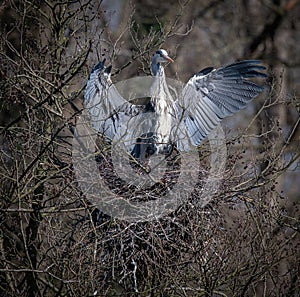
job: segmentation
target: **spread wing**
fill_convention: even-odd
[[[268,76],[260,71],[266,70],[259,60],[246,60],[217,69],[210,67],[204,69],[192,77],[184,88],[182,95],[175,103],[177,111],[178,117],[180,119],[178,136],[183,135],[183,130],[186,129],[188,135],[193,145],[198,146],[219,123],[224,118],[233,114],[246,107],[249,102],[263,91],[263,87],[249,80],[249,78],[266,77]],[[179,139],[178,145],[179,149],[185,150],[184,139]]]
[[[119,132],[126,124],[129,120],[141,111],[141,107],[132,104],[125,100],[119,93],[115,87],[111,82],[110,78],[111,66],[107,67],[104,67],[105,59],[93,68],[86,86],[84,100],[84,104],[90,115],[90,121],[93,128],[101,133],[105,134],[111,141],[114,138],[115,134]]]

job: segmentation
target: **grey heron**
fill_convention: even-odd
[[[133,125],[130,130],[128,124],[131,119],[141,117],[146,118],[151,116],[151,120],[148,124],[149,130],[139,136],[132,139],[132,143],[128,148],[129,152],[135,159],[142,160],[156,153],[164,153],[170,149],[170,145],[175,145],[179,151],[188,151],[191,145],[198,146],[219,123],[222,119],[233,114],[246,107],[249,102],[263,91],[264,87],[250,80],[252,78],[263,78],[268,76],[262,71],[266,69],[259,60],[246,60],[238,62],[216,69],[212,67],[205,68],[193,76],[184,87],[179,98],[172,99],[166,80],[163,63],[173,62],[166,50],[160,49],[153,55],[151,67],[154,79],[152,85],[153,93],[148,104],[142,105],[136,105],[129,102],[120,95],[111,81],[111,66],[105,67],[105,59],[94,67],[86,85],[84,103],[90,114],[92,126],[99,132],[103,134],[109,139],[113,139],[122,129],[128,133],[133,133]]]

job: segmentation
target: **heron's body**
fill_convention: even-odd
[[[141,106],[133,105],[122,98],[110,80],[110,73],[111,67],[104,67],[104,61],[98,64],[94,69],[87,84],[85,96],[85,106],[89,110],[93,127],[100,132],[104,134],[111,140],[117,136],[129,143],[128,149],[135,158],[142,160],[155,153],[163,153],[167,151],[171,143],[176,145],[179,150],[189,150],[191,144],[195,146],[199,145],[224,117],[229,116],[242,109],[254,98],[263,91],[263,87],[249,80],[254,77],[266,77],[266,74],[259,71],[266,69],[256,60],[242,61],[217,69],[210,67],[204,69],[192,77],[183,89],[180,97],[175,100],[171,97],[167,84],[162,63],[167,62],[173,62],[165,50],[158,50],[153,56],[151,68],[154,78],[151,88],[151,98],[148,104]]]
[[[172,113],[174,116],[173,105],[173,100],[167,86],[164,70],[163,66],[157,61],[160,57],[160,54],[156,54],[152,61],[152,72],[155,77],[153,83],[151,87],[151,95],[150,102],[152,109],[154,113],[152,130],[154,133],[154,137],[156,141],[155,145],[157,153],[163,153],[168,145],[169,144],[172,125]]]

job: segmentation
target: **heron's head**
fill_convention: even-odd
[[[96,65],[92,71],[92,74],[97,71],[101,83],[106,85],[110,85],[111,83],[111,73],[112,65],[111,65],[107,67],[106,68],[105,63],[106,59],[104,59],[104,60],[100,62]],[[101,79],[102,78],[104,79]]]
[[[157,50],[153,57],[153,62],[155,63],[170,62],[174,62],[173,59],[170,58],[166,50],[162,49],[158,49],[160,50]]]

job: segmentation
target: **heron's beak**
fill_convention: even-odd
[[[164,56],[165,59],[169,62],[173,63],[175,61],[173,59],[168,56]]]

